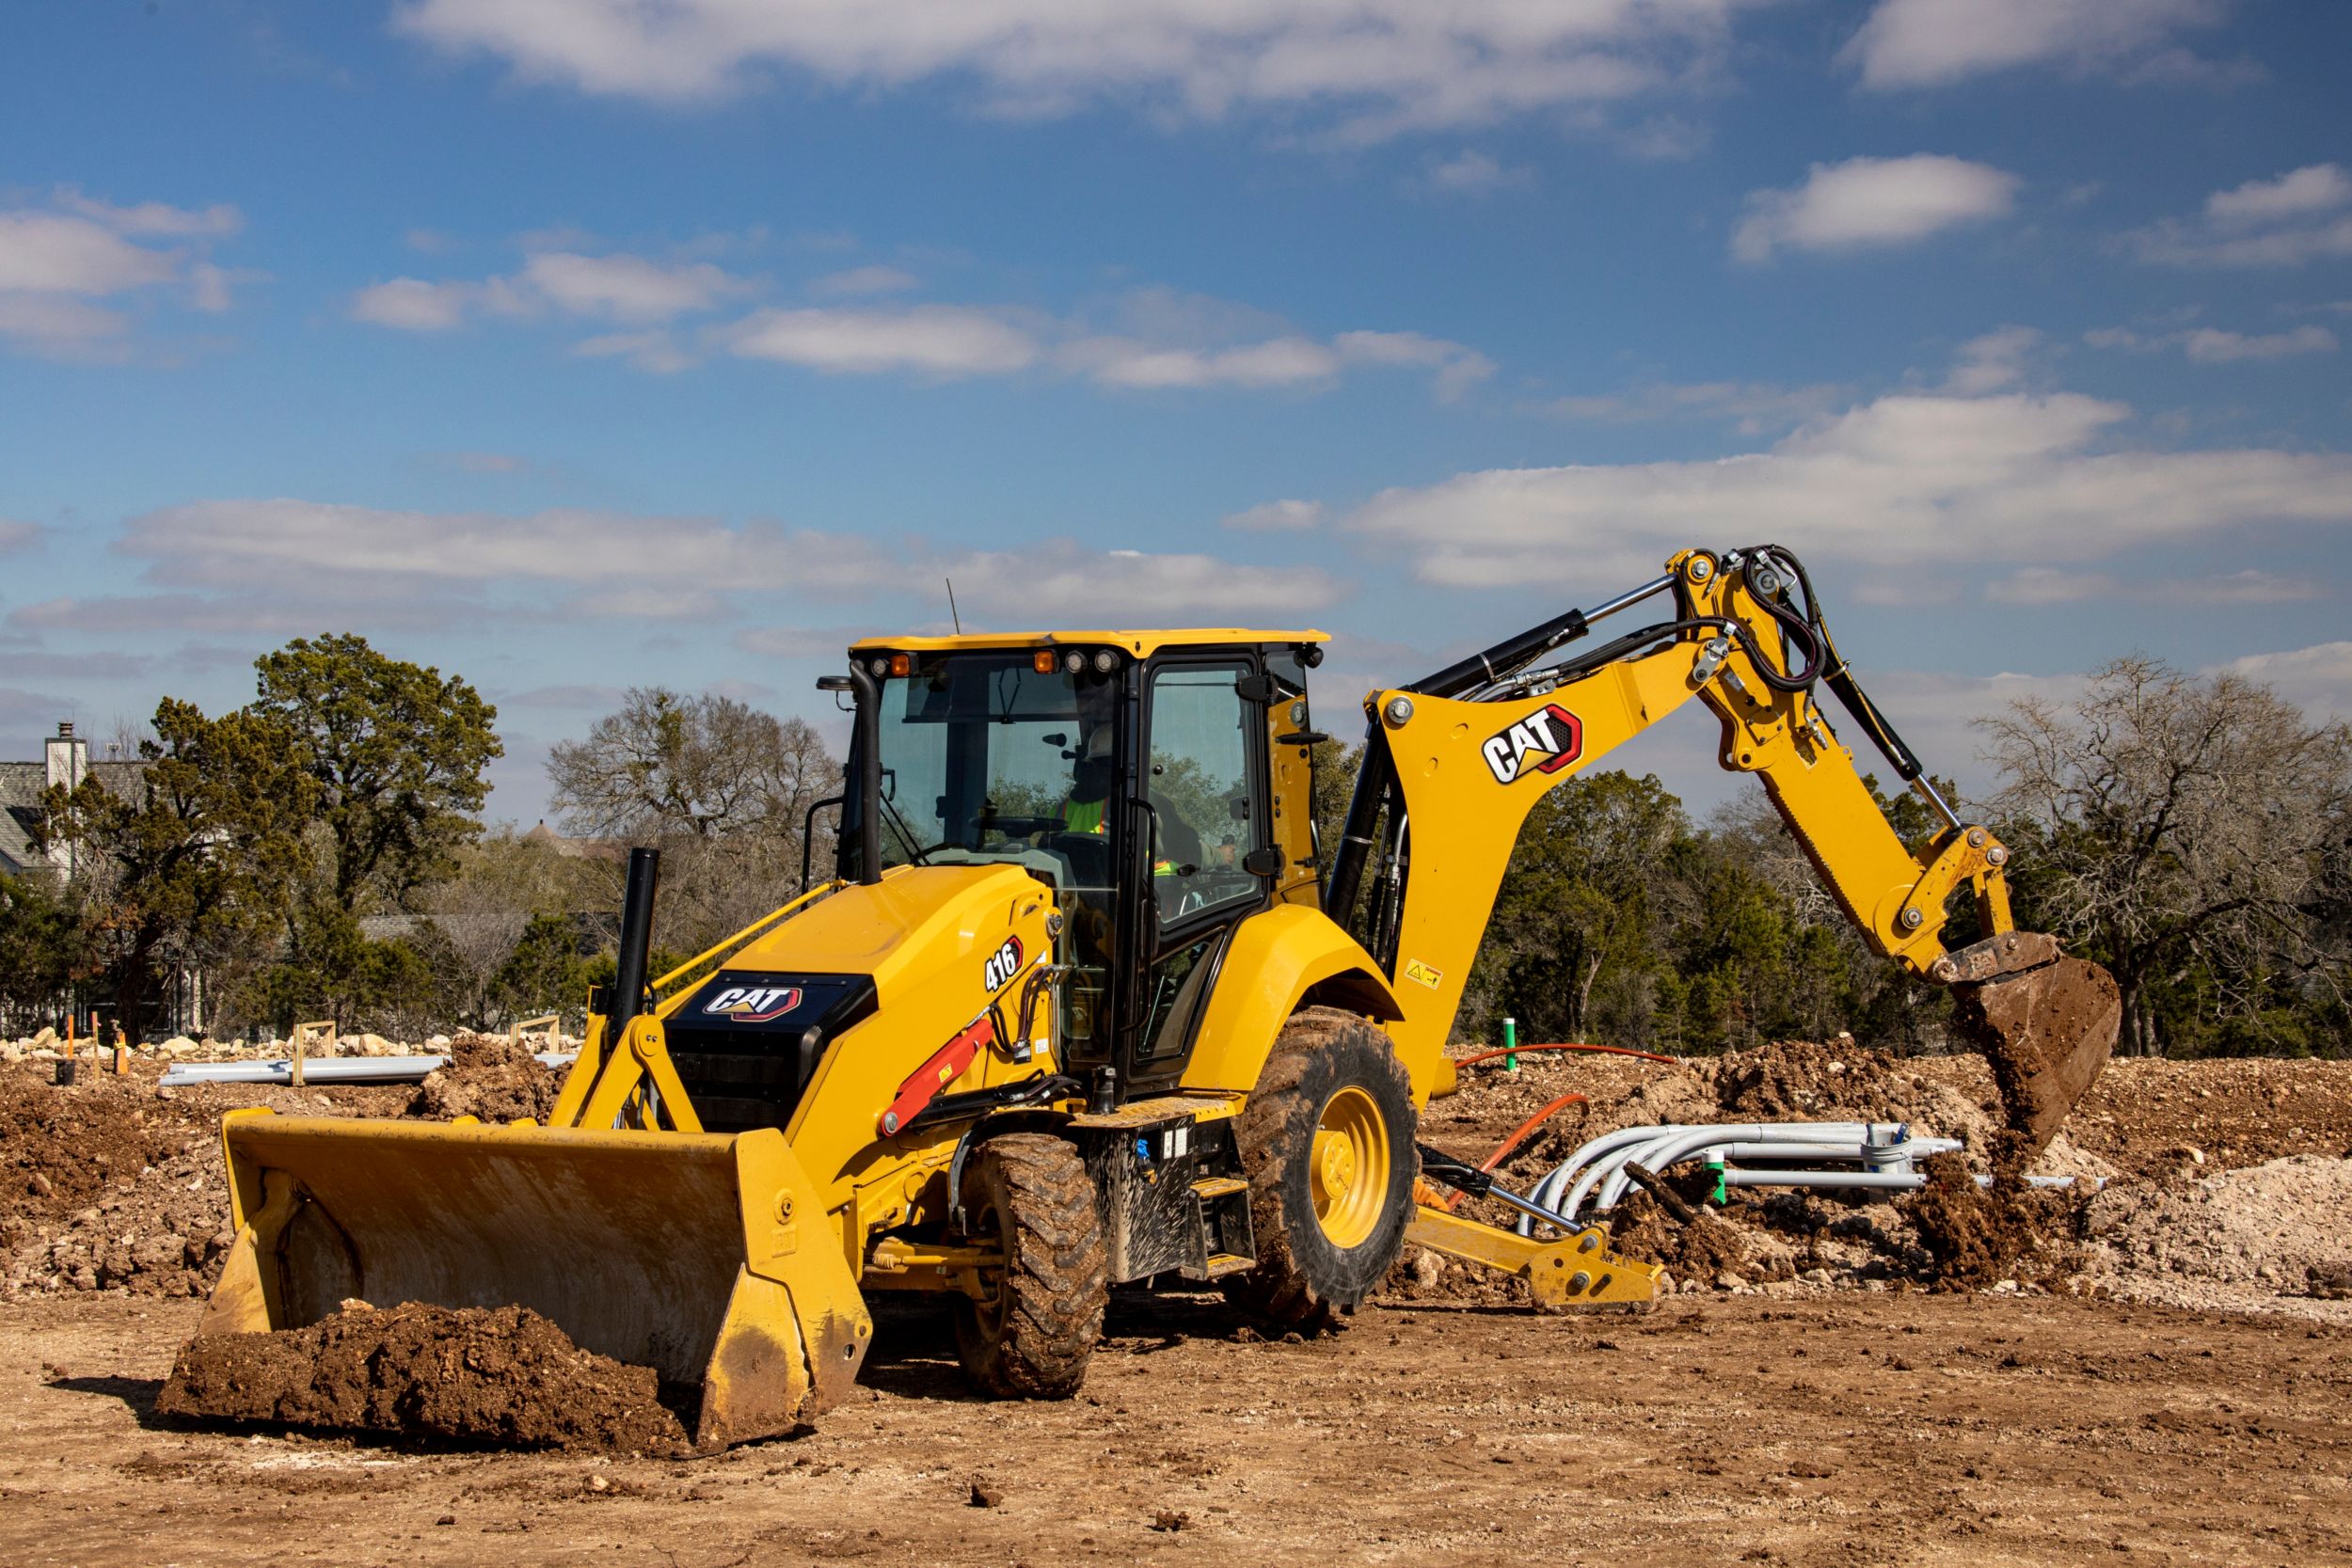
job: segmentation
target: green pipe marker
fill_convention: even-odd
[[[1502,1021],[1503,1046],[1506,1052],[1515,1052],[1517,1044],[1515,1018],[1505,1017]],[[1504,1055],[1504,1068],[1506,1071],[1515,1072],[1519,1069],[1516,1053]]]
[[[1714,1184],[1708,1200],[1717,1208],[1727,1206],[1728,1196],[1725,1179],[1726,1164],[1721,1160],[1708,1161],[1705,1167],[1713,1179]]]

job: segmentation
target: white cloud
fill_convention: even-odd
[[[1422,173],[1409,182],[1412,187],[1436,194],[1470,197],[1489,195],[1500,190],[1531,186],[1534,181],[1534,171],[1528,167],[1504,166],[1489,155],[1475,150],[1465,150],[1452,158],[1427,165]]]
[[[2071,603],[2095,599],[2192,603],[2260,604],[2308,601],[2327,595],[2327,584],[2310,577],[2296,577],[2251,568],[2216,577],[2123,581],[2105,573],[2071,571],[2044,566],[2024,566],[1986,585],[1985,597],[1994,602],[2025,605]]]
[[[970,553],[935,559],[930,576],[952,578],[969,626],[982,620],[1000,627],[1045,625],[1110,626],[1168,624],[1200,616],[1218,625],[1250,625],[1266,618],[1286,619],[1330,605],[1344,592],[1340,581],[1319,567],[1247,565],[1199,553],[1158,554],[1120,549],[1096,551],[1064,541],[1016,551]]]
[[[1619,423],[1684,419],[1728,419],[1742,435],[1788,426],[1829,411],[1845,396],[1843,388],[1830,385],[1792,388],[1772,384],[1721,381],[1691,384],[1645,383],[1620,394],[1561,397],[1544,404],[1546,410],[1565,418]]]
[[[2179,346],[2190,361],[2204,364],[2272,360],[2312,354],[2336,352],[2340,345],[2334,334],[2322,326],[2307,325],[2278,333],[2250,335],[2224,329],[2204,327],[2149,335],[2122,327],[2094,329],[2084,333],[2085,341],[2093,347],[2151,352]]]
[[[1461,344],[1414,332],[1359,331],[1344,332],[1333,339],[1333,346],[1347,362],[1370,365],[1427,368],[1436,371],[1434,387],[1440,401],[1452,401],[1492,374],[1497,367],[1486,356]]]
[[[2120,69],[2161,76],[2194,74],[2199,63],[2172,42],[2178,34],[2221,22],[2230,0],[1881,0],[1840,56],[1859,68],[1864,87],[1887,89],[1942,85],[1987,72],[2034,64],[2057,64],[2081,71]]]
[[[171,279],[178,269],[171,254],[136,245],[115,231],[88,218],[37,211],[0,212],[0,291],[104,295]]]
[[[915,276],[902,269],[886,265],[874,264],[855,267],[818,277],[808,284],[809,292],[821,297],[859,297],[904,292],[917,287],[920,281]]]
[[[872,628],[814,627],[796,626],[767,626],[747,629],[736,635],[735,645],[746,652],[777,658],[840,657],[850,644],[872,634]]]
[[[682,341],[672,333],[680,317],[708,313],[753,285],[708,263],[662,263],[629,255],[538,250],[513,275],[476,281],[396,278],[358,290],[348,308],[355,320],[415,333],[445,333],[485,315],[606,318],[635,328],[591,337],[572,348],[581,357],[619,357],[645,372],[674,373],[700,361],[694,347],[836,374],[904,373],[935,380],[1009,375],[1038,369],[1122,389],[1317,388],[1354,369],[1400,368],[1425,371],[1439,400],[1454,401],[1495,372],[1493,361],[1467,345],[1412,331],[1347,330],[1327,341],[1305,336],[1266,311],[1159,287],[1136,288],[1061,320],[1034,309],[974,304],[868,304],[758,309],[732,322],[704,325]],[[813,292],[844,297],[885,293],[918,281],[895,268],[865,267],[817,280]]]
[[[768,309],[755,312],[725,332],[730,349],[739,356],[786,362],[829,373],[874,373],[898,371],[944,379],[1015,372],[1038,362],[1041,346],[1028,331],[988,311],[969,307],[921,306],[892,310]]]
[[[1922,239],[1946,229],[1997,218],[2011,212],[2018,177],[1987,166],[1948,156],[1919,154],[1899,158],[1856,157],[1835,165],[1814,165],[1804,183],[1791,190],[1758,190],[1748,197],[1748,214],[1734,231],[1733,254],[1742,261],[1763,261],[1779,249],[1835,251],[1899,244]]]
[[[396,329],[421,332],[446,331],[462,324],[477,286],[460,282],[433,282],[408,277],[400,277],[360,289],[354,296],[349,309],[351,319]]]
[[[1301,337],[1289,336],[1216,350],[1168,347],[1115,337],[1087,338],[1066,345],[1059,356],[1062,364],[1105,386],[1133,388],[1200,388],[1225,385],[1251,388],[1268,388],[1324,382],[1337,375],[1343,361],[1330,347]]]
[[[428,513],[279,499],[207,500],[162,509],[130,519],[118,549],[147,562],[151,578],[179,586],[238,589],[298,575],[312,594],[351,596],[373,617],[411,611],[459,612],[458,596],[530,583],[572,588],[581,611],[650,619],[713,618],[740,594],[788,593],[823,600],[899,596],[952,577],[968,622],[1163,620],[1173,614],[1211,614],[1220,621],[1313,609],[1338,598],[1343,586],[1320,568],[1247,566],[1201,554],[1101,550],[1060,540],[997,552],[943,548],[919,539],[893,541],[761,525],[735,528],[713,519],[556,509],[524,515]],[[85,607],[58,600],[54,611],[28,606],[9,618],[33,627],[81,621]],[[192,620],[215,601],[182,594]]]
[[[241,231],[244,221],[242,213],[232,205],[218,204],[200,210],[182,209],[152,200],[125,208],[87,197],[70,186],[57,192],[58,205],[122,234],[164,238],[220,237]]]
[[[578,315],[603,316],[626,323],[647,324],[670,321],[682,314],[705,310],[746,289],[744,283],[708,262],[664,264],[624,253],[594,257],[565,251],[531,255],[517,282],[532,290],[558,309]]]
[[[574,345],[572,352],[581,357],[625,357],[633,367],[650,373],[668,374],[684,371],[699,363],[696,357],[680,347],[669,332],[657,330],[603,335],[584,340]]]
[[[0,210],[0,339],[28,351],[60,356],[120,356],[134,319],[121,309],[94,302],[123,299],[168,287],[183,289],[186,305],[211,313],[228,309],[232,275],[203,260],[206,241],[237,230],[243,220],[234,207],[218,206],[198,212],[152,202],[134,207],[116,207],[68,187],[55,192],[52,207]],[[165,247],[138,242],[158,239],[183,242]]]
[[[429,281],[405,277],[365,287],[354,294],[349,310],[352,319],[402,330],[434,332],[449,331],[477,314],[528,315],[548,309],[568,315],[642,325],[668,322],[683,314],[704,311],[750,291],[746,282],[707,262],[663,262],[624,253],[587,255],[574,251],[540,250],[529,254],[517,274],[483,279]]]
[[[2251,335],[2213,328],[2200,328],[2187,333],[2185,347],[2187,358],[2200,363],[2218,363],[2250,359],[2265,360],[2309,354],[2335,352],[2339,345],[2333,334],[2321,327],[2306,325],[2282,333]]]
[[[1290,499],[1266,502],[1227,515],[1220,520],[1222,527],[1245,531],[1293,531],[1312,529],[1321,521],[1325,509],[1320,501]]]
[[[1976,396],[2010,388],[2023,381],[2028,361],[2041,343],[2042,335],[2036,329],[2020,325],[2008,325],[1962,343],[1943,389],[1963,396]]]
[[[129,331],[130,318],[119,311],[94,306],[85,301],[59,294],[0,293],[0,339],[11,340],[20,347],[58,354],[87,354],[104,341],[119,338]]]
[[[2217,667],[2269,687],[2316,720],[2352,720],[2352,641],[2335,641],[2295,650],[2241,657]]]
[[[39,525],[30,522],[0,518],[0,555],[30,549],[43,537],[45,531]]]
[[[2255,180],[2209,196],[2197,221],[2168,219],[2125,236],[2123,243],[2143,261],[2183,266],[2262,267],[2300,265],[2311,261],[2352,256],[2352,180],[2342,166],[2325,163],[2295,169],[2271,180]]]
[[[762,6],[726,0],[412,0],[395,14],[399,29],[450,50],[490,54],[530,79],[565,83],[580,89],[685,103],[738,92],[777,70],[843,87],[891,88],[942,76],[977,83],[987,109],[1025,119],[1073,113],[1103,100],[1136,101],[1153,112],[1213,119],[1242,109],[1343,118],[1343,134],[1363,139],[1407,128],[1473,124],[1551,106],[1617,101],[1702,73],[1720,55],[1741,0],[1479,0],[1450,6],[1401,4],[1396,0],[1316,0],[1304,4],[1233,3],[1230,0],[1125,0],[1114,6],[1017,0],[943,7],[926,0]]]
[[[2211,194],[2204,207],[2207,219],[2219,228],[2247,229],[2335,210],[2352,204],[2352,178],[2341,166],[2327,164],[2304,166],[2269,181],[2249,181],[2233,189]]]
[[[1384,491],[1347,520],[1352,531],[1410,553],[1422,580],[1469,587],[1510,586],[1653,571],[1668,552],[1695,539],[1735,543],[1765,537],[1874,567],[1947,562],[1957,550],[1981,561],[2056,566],[2110,557],[2142,545],[2201,537],[2258,522],[2352,523],[2352,454],[2253,449],[2187,451],[2093,449],[2131,417],[2126,406],[2076,394],[2010,392],[1987,396],[1893,394],[1809,425],[1764,451],[1720,460],[1470,471],[1429,486]]]

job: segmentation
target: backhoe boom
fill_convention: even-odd
[[[1693,548],[1671,559],[1666,577],[1588,612],[1571,611],[1415,685],[1369,696],[1370,739],[1326,905],[1389,970],[1407,1017],[1390,1027],[1410,1056],[1438,1048],[1451,1030],[1516,841],[1534,801],[1686,703],[1700,700],[1721,721],[1723,767],[1756,776],[1833,898],[1872,949],[1923,978],[1965,988],[1963,1020],[1974,1027],[2010,1101],[2011,1125],[2037,1146],[2045,1142],[2111,1050],[2115,1029],[2112,981],[2094,966],[2061,957],[2051,938],[2013,931],[2004,871],[2010,852],[1986,826],[1960,821],[1839,661],[1800,565],[1783,549],[1762,546],[1721,555]],[[1823,682],[1948,824],[1916,849],[1900,840],[1814,696]],[[1671,593],[1675,614],[1574,657],[1546,660],[1605,616]],[[1956,954],[1943,941],[1950,897],[1964,886],[1973,896],[1980,940]]]

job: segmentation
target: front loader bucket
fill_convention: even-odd
[[[199,1335],[302,1328],[323,1320],[351,1297],[387,1307],[414,1301],[455,1308],[521,1305],[553,1321],[581,1348],[657,1370],[664,1382],[700,1388],[700,1413],[690,1422],[697,1447],[709,1448],[787,1431],[844,1396],[870,1343],[871,1323],[816,1187],[775,1129],[735,1135],[285,1117],[232,1111],[224,1125],[236,1240],[199,1328]]]
[[[2118,1037],[2122,1016],[2119,987],[2104,967],[2076,958],[2058,957],[2037,967],[1982,981],[1954,986],[1961,1024],[1987,1057],[2005,1105],[2010,1130],[2023,1139],[2027,1157],[2045,1148],[2106,1063]]]

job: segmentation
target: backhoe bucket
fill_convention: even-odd
[[[2110,974],[2097,964],[2069,957],[2058,957],[2031,969],[1954,987],[1961,1023],[1988,1059],[2006,1109],[2010,1130],[2023,1139],[2028,1158],[2045,1148],[2108,1060],[2121,1027],[2120,990]]]
[[[871,1340],[871,1323],[816,1187],[775,1129],[733,1135],[291,1117],[241,1110],[224,1121],[236,1240],[199,1328],[199,1335],[295,1329],[321,1322],[352,1297],[384,1307],[413,1302],[456,1308],[523,1306],[554,1322],[582,1349],[656,1369],[664,1382],[700,1390],[699,1413],[689,1419],[696,1446],[707,1449],[791,1430],[847,1393]]]

